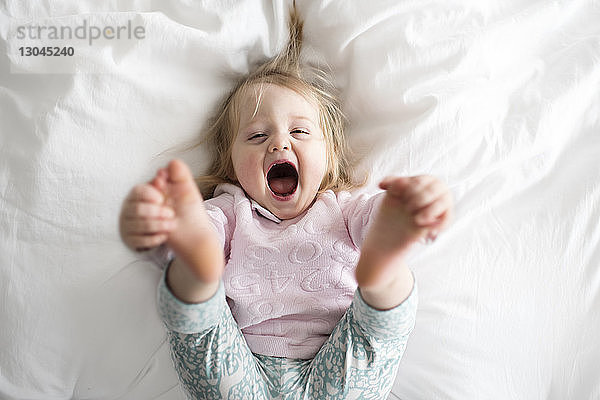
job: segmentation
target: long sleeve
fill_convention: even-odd
[[[206,211],[223,246],[225,257],[228,260],[231,249],[230,244],[235,224],[234,200],[233,196],[227,193],[224,193],[205,201],[205,205]],[[220,193],[219,191],[215,191],[215,194]]]
[[[351,239],[356,247],[360,248],[377,213],[381,202],[386,192],[381,192],[374,195],[370,194],[362,194],[353,196],[348,192],[341,192],[337,194],[337,199],[342,211],[343,216]]]

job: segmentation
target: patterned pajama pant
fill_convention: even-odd
[[[176,299],[168,289],[163,275],[158,291],[159,311],[167,328],[174,365],[181,381],[191,399],[238,399],[242,400],[299,399],[313,400],[338,399],[386,399],[390,391],[410,333],[414,327],[417,302],[416,285],[407,300],[392,310],[381,311],[373,309],[365,303],[357,289],[352,304],[333,330],[330,336],[313,359],[306,360],[275,357],[253,354],[249,348],[227,305],[222,282],[215,296],[206,302],[198,304],[185,304]]]

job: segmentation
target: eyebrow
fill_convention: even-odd
[[[264,123],[264,121],[268,118],[264,118],[257,116],[255,116],[249,121],[245,124],[241,126],[240,125],[240,130],[244,130],[248,129],[254,125]],[[309,122],[314,127],[319,126],[317,123],[310,118],[300,115],[291,115],[293,116],[289,116],[289,120],[292,121],[301,120]]]

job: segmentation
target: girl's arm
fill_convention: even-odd
[[[209,283],[205,283],[199,280],[192,272],[193,268],[186,264],[178,258],[175,258],[168,268],[166,280],[167,285],[173,295],[183,302],[191,304],[205,302],[214,296],[219,286],[219,280]]]

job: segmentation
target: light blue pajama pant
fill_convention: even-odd
[[[321,400],[330,399],[386,399],[395,379],[399,362],[404,352],[408,337],[414,326],[417,303],[416,285],[407,300],[393,310],[381,311],[373,309],[364,302],[358,288],[350,307],[335,327],[330,336],[313,359],[305,360],[266,356],[252,353],[232,315],[226,301],[222,281],[216,294],[206,302],[197,304],[187,304],[176,299],[167,287],[164,274],[158,289],[159,312],[168,330],[172,356],[177,373],[190,398],[195,399],[238,399],[242,400],[293,399]]]

